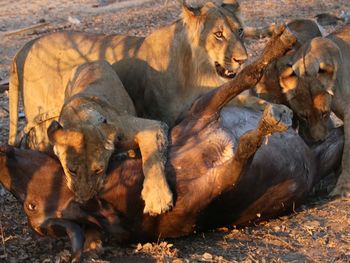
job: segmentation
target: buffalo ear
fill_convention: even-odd
[[[50,125],[47,130],[47,134],[50,142],[52,145],[56,144],[58,142],[58,138],[62,135],[63,131],[63,127],[62,126],[58,121],[54,120]]]
[[[14,146],[10,145],[6,145],[8,144],[4,145],[0,145],[0,154],[3,154],[7,156],[5,157],[11,158],[15,157],[15,151]]]
[[[233,13],[236,13],[238,10],[240,6],[238,2],[239,1],[233,0],[224,0],[221,6],[227,10]]]

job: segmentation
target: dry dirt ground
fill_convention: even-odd
[[[306,201],[304,206],[295,209],[291,214],[256,225],[238,229],[232,226],[203,233],[196,233],[189,237],[175,240],[160,240],[156,243],[138,244],[126,247],[115,244],[107,244],[104,250],[97,253],[89,252],[83,262],[153,262],[157,261],[172,262],[350,262],[350,200],[346,199],[329,200],[324,190]],[[136,35],[147,35],[155,28],[169,23],[178,17],[180,9],[176,0],[136,0],[129,1],[117,0],[81,0],[75,1],[61,0],[57,1],[41,0],[20,0],[14,1],[0,0],[0,80],[8,78],[10,61],[20,47],[29,40],[53,31],[74,29],[87,31]],[[20,204],[9,194],[0,188],[0,262],[66,262],[69,257],[69,244],[66,239],[56,240],[36,236],[28,226]],[[248,26],[261,26],[273,22],[284,22],[294,18],[313,18],[317,13],[328,12],[339,15],[342,10],[350,11],[350,0],[241,0],[243,18]],[[8,99],[7,92],[0,94],[0,143],[6,143],[8,131]],[[18,34],[6,35],[6,32],[36,24],[40,21],[50,22],[48,26]],[[247,40],[248,49],[251,56],[255,56],[267,40]],[[323,184],[323,186],[331,186],[334,180]],[[330,31],[334,28],[330,27],[326,31]]]

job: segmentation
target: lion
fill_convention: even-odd
[[[187,110],[195,99],[205,92],[216,87],[234,77],[248,57],[246,50],[242,41],[244,33],[238,14],[239,6],[235,0],[230,3],[226,2],[221,6],[209,2],[199,7],[190,7],[184,4],[182,8],[182,15],[180,19],[169,25],[156,30],[146,37],[95,34],[71,31],[52,33],[29,42],[18,52],[13,61],[10,79],[10,121],[9,144],[18,145],[20,140],[17,131],[19,90],[22,94],[25,114],[27,123],[24,132],[36,134],[29,144],[30,148],[45,151],[49,145],[45,130],[37,131],[36,124],[42,119],[57,119],[58,113],[43,106],[52,105],[56,110],[64,101],[64,89],[69,81],[70,73],[75,66],[86,62],[98,60],[105,60],[109,62],[117,73],[134,103],[138,116],[163,121],[172,127],[183,111]]]
[[[317,23],[312,20],[306,19],[296,19],[287,23],[287,28],[293,33],[297,40],[292,49],[290,50],[283,56],[270,63],[264,73],[263,76],[253,91],[253,94],[257,96],[262,99],[272,103],[283,104],[288,105],[287,99],[280,85],[279,80],[280,75],[291,62],[293,56],[302,45],[307,42],[316,37],[321,37],[322,35],[321,29]],[[262,103],[264,105],[268,104]]]
[[[296,19],[286,23],[286,28],[295,36],[297,40],[291,49],[283,56],[275,60],[268,65],[262,77],[256,86],[244,94],[240,94],[238,98],[230,104],[237,106],[242,106],[262,111],[271,103],[289,105],[285,95],[279,82],[280,75],[283,71],[291,62],[293,56],[302,45],[315,37],[322,36],[322,28],[317,23],[312,20],[306,19]],[[269,26],[261,29],[255,28],[245,28],[249,33],[249,37],[255,37],[262,35],[266,37],[270,37],[277,27],[274,23]]]
[[[199,7],[182,6],[182,17],[170,25],[157,29],[147,37],[95,34],[71,31],[53,33],[28,42],[15,56],[11,68],[9,95],[10,127],[9,144],[42,151],[51,151],[52,147],[47,132],[51,122],[59,120],[60,110],[64,102],[65,89],[71,82],[71,72],[77,65],[99,60],[105,60],[110,63],[122,82],[133,102],[138,117],[156,119],[172,126],[182,113],[186,111],[197,97],[234,77],[248,57],[242,41],[244,33],[238,14],[239,6],[236,1],[225,1],[221,6],[209,2]],[[22,133],[18,135],[18,110],[20,93],[22,95],[26,124]],[[71,160],[62,163],[64,170],[68,171]],[[90,164],[95,161],[90,158]],[[86,173],[83,178],[90,176]]]
[[[138,118],[132,101],[112,67],[105,61],[96,61],[82,64],[73,69],[71,77],[66,88],[64,101],[60,108],[59,121],[52,121],[48,129],[47,134],[54,151],[61,163],[66,176],[67,185],[75,195],[77,201],[84,202],[90,200],[103,185],[109,160],[113,152],[139,148],[141,155],[143,171],[145,177],[141,195],[145,202],[144,212],[151,214],[160,214],[170,209],[173,204],[172,194],[165,178],[165,167],[167,144],[167,125],[159,121]]]
[[[328,136],[328,123],[331,111],[335,113],[337,117],[343,120],[344,128],[345,141],[342,159],[342,171],[336,185],[331,194],[335,196],[339,195],[344,196],[350,196],[350,111],[348,106],[350,102],[350,77],[349,73],[350,63],[350,25],[348,24],[337,30],[326,37],[317,37],[307,42],[295,53],[289,66],[281,73],[279,82],[286,97],[289,105],[296,114],[299,120],[300,125],[299,132],[306,138],[313,141],[322,141]]]

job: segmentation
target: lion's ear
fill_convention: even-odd
[[[333,65],[328,63],[322,62],[319,65],[319,72],[323,72],[322,71],[332,75],[333,76],[336,70],[336,67]]]
[[[319,66],[319,70],[318,75],[319,79],[323,82],[326,87],[326,92],[332,96],[334,96],[333,87],[334,89],[334,83],[336,79],[336,74],[337,70],[336,66],[327,63],[321,62]]]
[[[50,125],[47,130],[47,134],[50,142],[53,146],[54,145],[59,141],[62,136],[63,138],[64,130],[63,132],[63,128],[61,125],[58,121],[54,120]]]
[[[209,10],[216,7],[214,3],[210,2],[205,3],[205,5],[201,6],[196,6],[196,7],[189,5],[184,1],[183,0],[182,9],[182,17],[185,24],[194,26],[198,27],[203,24],[204,19],[206,16]]]
[[[289,66],[290,67],[288,67],[282,71],[279,79],[280,85],[282,88],[282,92],[286,94],[293,94],[298,84],[298,78],[296,74],[294,73],[293,68]]]
[[[114,150],[115,146],[115,145],[117,142],[117,130],[114,125],[109,124],[106,122],[104,122],[99,125],[100,129],[103,133],[105,138],[105,143],[104,145],[105,149],[110,150]]]
[[[185,0],[182,3],[182,15],[185,22],[191,20],[189,19],[193,19],[196,15],[197,16],[201,15],[201,7],[194,7],[190,5],[187,4]]]
[[[233,0],[224,0],[221,6],[231,12],[234,13],[238,12],[240,6],[238,2],[239,1]]]

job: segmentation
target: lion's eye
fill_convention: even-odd
[[[308,119],[308,115],[304,113],[300,114],[299,115],[299,116],[302,120],[307,121]]]
[[[219,40],[222,40],[223,38],[223,32],[222,31],[218,31],[214,33],[215,37]]]
[[[99,168],[101,169],[97,169],[94,171],[96,175],[98,175],[102,174],[104,170],[102,169],[104,168]]]
[[[238,30],[238,34],[241,39],[244,37],[244,29],[243,28],[239,28]]]
[[[69,168],[68,167],[68,171],[71,175],[76,176],[77,175],[77,171],[75,169]]]
[[[320,68],[318,72],[319,74],[323,74],[328,72],[324,69]]]
[[[32,203],[29,203],[28,206],[28,210],[33,211],[37,210],[36,209],[36,204]]]

